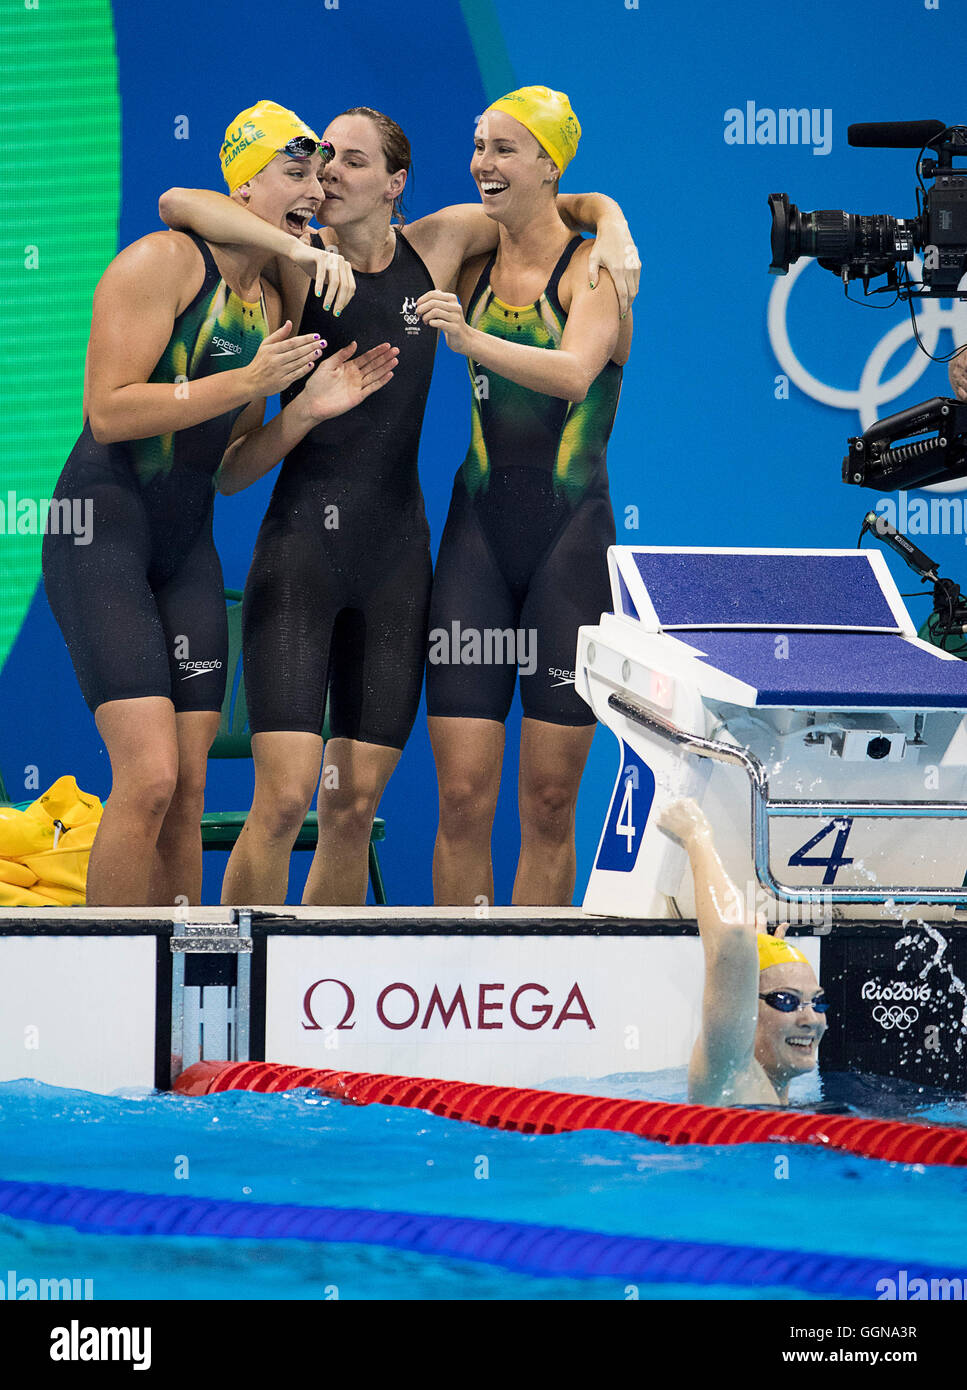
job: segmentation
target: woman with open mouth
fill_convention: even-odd
[[[80,684],[111,759],[112,785],[87,868],[87,903],[99,905],[143,905],[199,901],[202,875],[201,818],[208,752],[218,727],[228,656],[222,572],[212,539],[213,483],[230,492],[252,480],[272,450],[331,414],[351,408],[390,378],[393,356],[388,344],[361,359],[339,352],[321,362],[300,409],[260,429],[265,399],[314,371],[325,345],[315,331],[292,336],[292,321],[282,322],[280,295],[260,277],[266,257],[248,246],[214,247],[193,234],[166,232],[148,235],[121,252],[106,270],[95,292],[86,376],[84,426],[54,492],[56,499],[88,501],[94,512],[89,543],[77,544],[69,533],[44,535],[43,576],[50,605],[66,639]],[[221,152],[222,167],[241,216],[280,228],[321,202],[319,139],[292,111],[262,101],[229,125]],[[334,263],[328,269],[345,295],[347,278]]]
[[[595,727],[594,716],[573,687],[577,629],[611,608],[606,549],[616,540],[606,469],[606,446],[614,419],[632,326],[611,275],[598,275],[593,243],[575,235],[559,214],[558,180],[576,151],[581,128],[565,94],[536,85],[511,93],[494,103],[477,122],[471,168],[486,213],[500,230],[497,251],[466,261],[455,294],[429,293],[416,305],[425,323],[442,330],[451,349],[467,356],[473,383],[471,441],[455,485],[434,579],[427,681],[429,725],[439,780],[440,820],[434,859],[435,902],[440,905],[494,901],[491,835],[501,776],[506,721],[519,672],[523,712],[519,784],[521,847],[513,893],[514,905],[563,905],[572,902],[576,868],[574,832],[576,798]]]
[[[417,468],[419,440],[438,336],[418,317],[417,304],[432,289],[451,290],[464,260],[496,244],[494,223],[475,206],[450,207],[404,226],[400,204],[411,162],[409,141],[395,121],[368,107],[356,107],[333,119],[324,134],[337,153],[324,171],[323,233],[299,242],[296,224],[280,230],[248,219],[224,196],[201,190],[170,190],[160,201],[161,216],[172,226],[189,226],[215,243],[247,243],[278,254],[277,271],[287,313],[303,329],[323,330],[331,346],[388,340],[399,345],[399,362],[390,385],[344,419],[313,429],[286,457],[261,528],[244,596],[245,678],[255,765],[254,804],[225,871],[223,903],[284,903],[291,849],[318,787],[319,840],[303,896],[305,904],[350,905],[366,901],[369,837],[379,802],[415,720],[423,680],[431,577],[429,538]],[[567,199],[564,209],[578,224],[600,225],[606,256],[626,293],[637,277],[627,270],[630,235],[617,205],[597,194]],[[325,266],[327,247],[336,247],[352,266],[356,293],[341,313],[335,288],[310,294],[311,277]],[[328,697],[330,739],[322,744]]]

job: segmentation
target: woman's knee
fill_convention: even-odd
[[[262,830],[272,839],[294,839],[298,833],[312,804],[313,788],[294,784],[269,788],[256,788],[252,814]]]
[[[489,829],[493,822],[499,782],[495,788],[491,774],[462,771],[444,775],[439,781],[440,829],[446,834],[457,836]]]
[[[318,801],[319,826],[325,825],[344,834],[353,834],[369,836],[383,787],[377,788],[362,785],[348,786],[328,785],[324,776],[320,789]]]
[[[552,778],[544,778],[533,781],[520,791],[520,813],[523,833],[535,835],[547,840],[562,840],[571,833],[574,824],[577,790],[568,783]]]
[[[128,815],[142,816],[148,822],[163,819],[167,813],[175,794],[178,778],[177,760],[173,757],[160,755],[114,770],[111,797],[117,802],[122,802]]]

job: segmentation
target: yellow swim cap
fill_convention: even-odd
[[[241,112],[228,127],[220,154],[222,170],[230,191],[234,191],[263,169],[288,142],[296,137],[307,137],[318,143],[318,137],[295,113],[273,102],[263,100]]]
[[[774,965],[789,963],[800,963],[809,964],[806,956],[783,938],[761,933],[757,935],[758,956],[760,972]]]
[[[534,136],[562,173],[576,152],[581,133],[581,126],[571,106],[567,95],[544,86],[529,86],[515,90],[492,103],[489,109],[503,111],[524,125]]]

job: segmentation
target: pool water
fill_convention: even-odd
[[[594,1130],[536,1137],[491,1130],[395,1107],[346,1105],[303,1090],[282,1095],[230,1093],[195,1099],[160,1093],[101,1096],[19,1081],[0,1084],[0,1178],[240,1201],[374,1209],[536,1223],[612,1234],[884,1257],[903,1269],[920,1262],[957,1270],[967,1266],[967,1169],[894,1165],[801,1146],[762,1145],[672,1148],[628,1135]],[[539,1278],[480,1263],[365,1245],[184,1237],[95,1235],[0,1215],[0,1270],[16,1270],[18,1277],[92,1279],[94,1297],[177,1299],[567,1299],[808,1297],[797,1290],[661,1285],[635,1287],[614,1279]],[[580,1089],[641,1098],[683,1098],[684,1075],[678,1072],[581,1080]],[[967,1124],[967,1105],[918,1094],[921,1118]],[[866,1085],[866,1113],[876,1113],[871,1097],[896,1105],[896,1090]],[[843,1078],[845,1091],[861,1083]]]

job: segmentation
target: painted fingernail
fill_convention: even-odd
[[[324,347],[328,345],[326,340],[321,340],[320,346],[324,348]]]
[[[336,310],[334,316],[334,317],[338,318],[341,314],[342,310]]]
[[[592,279],[592,281],[589,281],[589,285],[592,290],[595,288],[595,283]]]
[[[320,335],[316,334],[314,337],[316,341],[319,341],[320,337]]]

